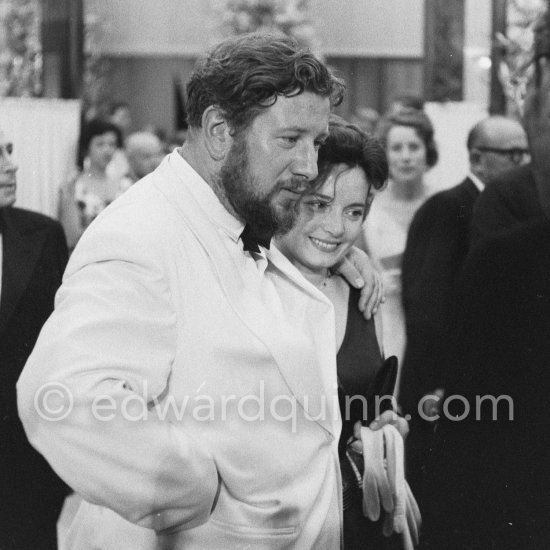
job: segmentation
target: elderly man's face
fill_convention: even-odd
[[[501,173],[529,161],[528,146],[526,133],[520,124],[513,120],[499,118],[492,122],[473,148],[479,152],[479,159],[472,171],[485,183],[497,178]]]
[[[137,179],[140,179],[156,169],[160,164],[164,155],[163,147],[159,140],[158,142],[152,142],[149,144],[145,144],[130,155],[128,155],[128,160],[131,168]]]
[[[273,233],[290,229],[294,220],[296,202],[312,180],[317,176],[317,154],[319,146],[328,133],[328,123],[330,111],[329,99],[309,92],[291,97],[279,96],[275,104],[261,112],[243,132],[235,136],[233,145],[220,176],[220,182],[230,203],[237,214],[259,232]]]
[[[16,200],[16,175],[17,167],[13,161],[12,154],[13,146],[11,142],[7,141],[5,134],[0,130],[0,208],[7,206],[11,206]]]

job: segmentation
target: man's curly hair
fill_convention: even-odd
[[[252,33],[231,38],[214,47],[207,55],[198,61],[187,85],[187,103],[188,123],[193,128],[201,127],[203,113],[208,107],[213,105],[221,109],[233,132],[246,127],[259,114],[261,110],[274,104],[279,95],[291,97],[308,91],[330,99],[331,105],[335,106],[341,103],[345,87],[343,81],[333,75],[329,69],[307,49],[302,49],[291,37],[268,34]]]

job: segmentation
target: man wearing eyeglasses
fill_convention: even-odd
[[[490,148],[480,149],[481,153],[495,157],[506,158],[510,166],[513,162],[516,166],[509,170],[491,178],[491,183],[480,197],[474,210],[471,228],[471,238],[473,242],[492,236],[529,220],[543,217],[543,211],[529,155],[524,153],[520,147],[500,151]]]
[[[488,182],[503,172],[528,160],[527,137],[520,123],[513,119],[501,116],[491,116],[477,123],[471,130],[467,139],[470,169],[466,178],[459,185],[434,195],[417,212],[411,224],[403,260],[403,303],[406,317],[407,343],[400,385],[399,400],[405,414],[411,414],[411,431],[407,443],[407,478],[422,507],[425,470],[435,423],[422,417],[435,415],[435,400],[425,400],[424,409],[418,410],[421,399],[427,395],[443,395],[441,376],[448,348],[448,338],[452,324],[450,309],[456,278],[468,253],[470,241],[469,228],[475,203]]]
[[[501,159],[505,158],[509,162],[516,166],[524,164],[526,159],[529,157],[529,150],[525,148],[514,147],[510,148],[501,148],[481,146],[476,148],[478,152],[485,153],[492,153]]]

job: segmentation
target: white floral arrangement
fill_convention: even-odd
[[[226,36],[254,32],[279,32],[292,37],[301,45],[307,47],[316,53],[320,54],[320,47],[309,14],[309,0],[222,0],[218,3],[221,22],[220,26],[222,35]]]

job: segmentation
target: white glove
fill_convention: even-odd
[[[373,431],[366,427],[361,427],[361,440],[363,444],[364,469],[363,484],[363,514],[374,522],[380,518],[380,502],[387,513],[383,525],[383,532],[385,536],[390,536],[394,531],[401,534],[405,550],[413,550],[419,539],[419,530],[421,523],[420,511],[404,475],[404,446],[402,437],[393,425],[387,424],[378,430]]]
[[[380,502],[382,502],[382,508],[390,514],[394,507],[391,488],[386,474],[384,462],[384,444],[382,436],[382,431],[374,431],[367,427],[361,427],[361,440],[363,448],[364,471],[363,476],[363,514],[372,521],[377,521],[380,517]]]

